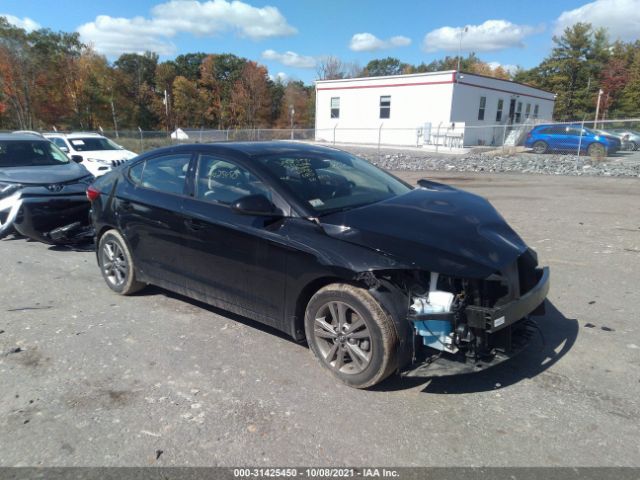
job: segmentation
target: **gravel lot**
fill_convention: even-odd
[[[336,147],[356,154],[387,170],[412,171],[478,172],[487,173],[531,173],[551,175],[633,177],[640,178],[640,151],[620,151],[606,158],[598,160],[583,155],[553,154],[535,154],[530,151],[521,151],[510,153],[495,151],[478,152],[461,155],[455,155],[444,153],[437,154],[416,148],[410,149],[401,149],[390,147],[381,148],[379,153],[377,148],[348,145],[337,145]]]
[[[358,391],[339,385],[316,364],[308,350],[267,328],[153,287],[131,298],[117,297],[102,282],[92,253],[50,247],[19,238],[0,241],[0,283],[3,289],[0,325],[0,466],[250,465],[531,466],[535,465],[640,466],[639,420],[640,416],[640,329],[638,325],[640,265],[640,180],[631,179],[441,172],[428,175],[487,196],[552,269],[552,289],[546,317],[539,319],[546,343],[537,342],[515,360],[479,374],[419,381],[391,379],[372,391]],[[405,171],[397,174],[413,182],[425,174]]]

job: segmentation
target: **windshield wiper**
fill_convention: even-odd
[[[369,202],[358,204],[341,207],[330,209],[321,212],[316,216],[321,217],[332,214],[347,211],[358,208],[370,205],[378,202],[376,201],[372,202]]]

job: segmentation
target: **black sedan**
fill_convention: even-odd
[[[86,189],[94,178],[83,166],[69,160],[66,155],[52,143],[38,134],[16,133],[12,134],[0,134],[0,239],[15,229],[20,234],[45,243],[64,243],[69,228],[88,227],[90,204],[86,197]]]
[[[376,384],[395,371],[410,375],[429,375],[433,358],[444,357],[465,371],[486,367],[512,355],[523,346],[530,331],[530,315],[541,314],[548,289],[548,268],[538,268],[536,256],[485,199],[448,186],[424,180],[415,188],[363,160],[336,149],[295,143],[277,142],[178,146],[149,152],[123,168],[99,178],[88,190],[96,234],[98,264],[109,288],[126,296],[151,283],[273,326],[300,341],[306,340],[319,362],[344,383],[361,389]]]

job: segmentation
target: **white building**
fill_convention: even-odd
[[[404,145],[417,145],[454,143],[458,146],[489,145],[503,145],[514,125],[552,119],[555,97],[552,93],[515,82],[456,71],[437,72],[390,76],[316,81],[316,140],[329,142]]]

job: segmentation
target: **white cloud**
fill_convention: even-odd
[[[9,23],[19,28],[22,28],[28,32],[42,28],[40,24],[28,17],[19,18],[13,15],[7,14],[0,14],[0,17],[5,17],[8,22]]]
[[[151,17],[117,18],[104,15],[98,16],[94,21],[81,25],[78,30],[84,42],[92,44],[96,50],[111,57],[126,52],[136,52],[150,50],[163,54],[173,54],[176,49],[169,39],[180,33],[188,33],[198,36],[213,36],[233,30],[241,37],[257,40],[273,37],[291,35],[297,33],[296,29],[288,24],[285,18],[277,8],[269,6],[259,8],[238,0],[208,0],[204,1],[192,0],[171,0],[152,7]]]
[[[163,55],[170,55],[176,52],[175,45],[165,39],[172,34],[167,34],[166,30],[153,21],[142,17],[128,18],[118,18],[102,15],[97,17],[95,21],[83,25],[78,28],[82,41],[93,46],[94,50],[109,56],[116,56],[122,53],[129,52],[141,53],[145,51],[153,51]]]
[[[488,65],[493,69],[500,67],[510,74],[514,74],[518,69],[518,65],[508,64],[502,64],[498,62],[494,61],[490,62],[488,62]]]
[[[524,47],[524,38],[541,30],[527,25],[517,25],[505,20],[488,20],[479,25],[469,25],[465,27],[453,27],[447,26],[436,29],[426,34],[423,41],[423,49],[428,52],[441,50],[454,52],[458,50],[460,42],[460,36],[462,31],[462,50],[475,52],[500,50],[515,47]],[[463,32],[466,27],[467,31]]]
[[[411,39],[404,36],[395,36],[385,41],[368,32],[361,33],[357,33],[352,36],[349,47],[353,51],[373,51],[398,47],[407,46],[411,44]]]
[[[314,57],[301,55],[291,51],[280,53],[271,49],[269,49],[262,52],[262,58],[268,60],[276,61],[286,66],[298,68],[314,68],[316,64],[316,60]]]
[[[238,0],[229,1],[225,0],[211,0],[207,1],[187,0],[172,0],[155,6],[152,10],[152,15],[157,23],[169,29],[196,34],[202,36],[207,36],[230,30],[237,30],[241,36],[257,40],[273,37],[291,35],[297,33],[296,29],[288,24],[285,18],[276,7],[266,6],[261,9]]]
[[[591,23],[595,28],[604,27],[608,29],[611,38],[628,41],[632,41],[640,38],[640,0],[597,0],[572,10],[563,12],[556,21],[555,35],[561,35],[566,27],[571,26],[578,22]]]
[[[284,72],[279,72],[275,75],[271,75],[270,73],[269,77],[273,82],[287,83],[289,76]]]

